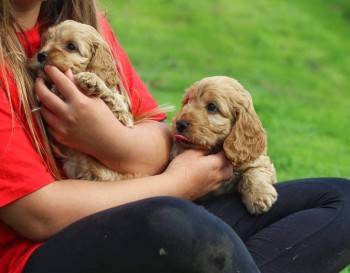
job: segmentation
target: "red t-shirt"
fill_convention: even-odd
[[[8,74],[6,75],[10,90],[13,105],[14,113],[12,113],[9,101],[4,91],[0,88],[0,203],[0,207],[7,205],[47,185],[55,180],[40,159],[33,146],[27,134],[25,117],[20,108],[17,88],[12,78]],[[112,30],[105,18],[101,18],[100,24],[102,33],[111,48],[114,55],[118,60],[121,66],[124,75],[123,82],[129,93],[133,107],[131,112],[140,114],[145,113],[157,107],[157,104],[133,68],[127,56],[116,39]],[[24,238],[4,223],[0,221],[0,273],[21,273],[30,255],[42,244],[32,242]],[[26,31],[24,36],[19,35],[26,52],[29,57],[40,48],[40,38],[39,27],[37,24],[33,29]],[[165,117],[164,113],[154,116],[154,120],[163,120]]]

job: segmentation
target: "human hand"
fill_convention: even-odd
[[[76,85],[72,72],[69,70],[63,73],[54,66],[45,66],[45,71],[47,75],[65,99],[61,99],[50,91],[41,78],[38,78],[35,83],[35,91],[42,104],[41,113],[49,127],[50,134],[60,143],[64,145],[96,157],[96,153],[104,147],[116,137],[116,129],[124,128],[101,99],[88,97],[82,93]]]
[[[188,149],[173,159],[164,173],[170,177],[167,181],[173,181],[170,183],[175,183],[176,191],[179,196],[189,200],[194,200],[218,188],[222,182],[232,177],[233,172],[233,168],[232,166],[225,156],[223,152],[207,155],[206,151]]]

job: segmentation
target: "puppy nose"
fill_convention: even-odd
[[[177,122],[176,120],[176,128],[179,133],[181,133],[188,127],[188,123],[186,121],[182,120],[178,120]]]
[[[48,53],[44,51],[42,52],[40,52],[37,56],[37,58],[38,62],[43,63],[46,59],[48,55]]]

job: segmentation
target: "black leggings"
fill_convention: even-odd
[[[276,185],[279,197],[277,202],[270,211],[259,216],[250,215],[242,204],[238,195],[222,196],[197,204],[170,197],[151,198],[117,207],[89,216],[71,225],[44,243],[31,257],[23,273],[143,273],[147,272],[164,273],[210,273],[223,272],[232,273],[236,272],[249,273],[261,272],[266,273],[336,273],[350,263],[350,181],[345,179],[327,178],[319,178],[285,182]]]

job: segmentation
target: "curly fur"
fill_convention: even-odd
[[[211,152],[216,152],[223,149],[227,158],[231,161],[235,172],[231,180],[226,182],[216,191],[209,195],[215,195],[230,192],[237,189],[241,195],[244,203],[251,214],[258,214],[268,211],[277,199],[277,193],[272,184],[276,182],[276,171],[267,153],[267,140],[265,131],[259,118],[255,111],[250,93],[235,79],[222,76],[205,78],[193,84],[185,93],[182,107],[179,112],[174,118],[172,124],[172,130],[175,137],[171,154],[172,158],[187,148],[194,148],[207,150]]]
[[[86,95],[100,97],[107,105],[124,126],[133,127],[134,122],[130,110],[130,101],[127,93],[123,87],[113,57],[107,44],[99,33],[93,27],[70,20],[68,20],[48,29],[46,33],[42,36],[43,44],[40,50],[33,58],[30,63],[31,69],[35,70],[39,76],[49,81],[43,70],[44,64],[50,64],[56,66],[62,71],[66,71],[71,69],[81,89]],[[58,159],[62,160],[64,173],[69,178],[101,181],[112,180],[118,180],[133,177],[140,176],[140,174],[121,174],[109,169],[97,160],[87,155],[63,146],[52,139],[52,147],[55,154]],[[54,93],[59,93],[56,89]]]

